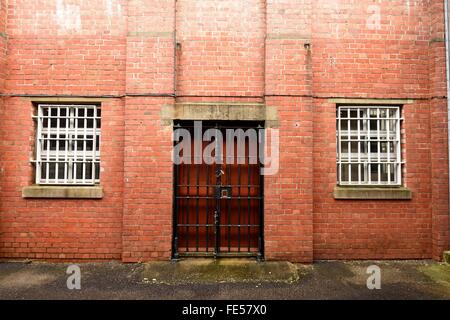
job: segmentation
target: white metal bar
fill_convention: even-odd
[[[49,183],[49,179],[50,163],[48,162],[50,159],[50,130],[49,130],[46,136],[47,137],[46,150],[46,161],[47,159],[46,166],[46,175],[45,179],[46,183]],[[47,127],[50,128],[51,128],[51,118],[49,118],[47,123]],[[52,108],[48,108],[48,113],[50,117],[52,113]],[[44,144],[45,146],[45,141]]]
[[[351,148],[351,120],[347,120],[348,137],[347,148],[347,158],[349,162],[348,167],[348,183],[352,184],[352,175],[351,171],[352,167]],[[351,118],[350,110],[348,108],[347,111],[348,119],[352,119]]]
[[[74,143],[74,157],[73,155],[74,160],[73,164],[74,176],[74,183],[78,183],[78,143],[79,145],[78,136],[78,132],[79,118],[78,120],[79,114],[79,108],[74,108],[75,120],[74,129],[75,139],[76,139]]]
[[[87,137],[87,124],[88,120],[87,119],[83,119],[83,133],[84,139],[82,143],[83,143],[83,150],[82,155],[83,159],[82,168],[82,179],[83,183],[85,182],[86,178],[86,151],[87,145],[86,141]],[[85,106],[84,111],[84,115],[87,116],[87,110],[88,110]]]
[[[36,149],[36,160],[37,158],[36,167],[36,183],[40,183],[41,181],[42,165],[42,153],[43,143],[41,139],[42,138],[43,120],[42,116],[43,114],[42,108],[39,104],[38,107],[38,117],[37,122],[38,126],[37,130]]]
[[[97,106],[94,106],[93,111],[93,131],[92,158],[92,167],[91,171],[92,175],[92,183],[95,184],[96,180],[96,170],[97,150],[96,152],[97,146]]]
[[[71,107],[69,109],[70,115],[69,129],[70,128],[69,142],[70,154],[73,156],[69,159],[68,168],[68,183],[73,183],[74,179],[74,165],[73,158],[75,147],[75,141],[73,140],[74,136],[72,133],[73,129],[75,126],[76,121],[75,120],[75,108]]]
[[[400,108],[398,108],[396,112],[398,120],[397,121],[396,127],[397,131],[396,133],[397,147],[397,174],[396,181],[397,185],[402,183],[401,172],[402,174],[402,169],[401,162],[402,164],[401,145],[401,127],[400,112]]]
[[[357,130],[358,130],[357,134],[357,138],[358,142],[357,141],[358,153],[358,184],[360,185],[362,184],[361,177],[361,131],[360,120],[357,120]],[[358,108],[357,111],[357,116],[359,119],[360,115],[360,108]]]
[[[377,147],[378,145],[377,152],[378,163],[377,166],[378,180],[378,184],[381,184],[381,167],[382,169],[381,162],[381,139],[380,135],[381,123],[382,120],[376,120],[377,124]],[[379,108],[377,108],[377,115],[380,119],[381,115],[381,109]]]
[[[368,108],[366,112],[367,118],[367,129],[368,149],[368,154],[367,159],[368,157],[368,163],[367,167],[368,171],[368,184],[371,184],[372,177],[371,176],[371,163],[372,159],[371,152],[371,141],[372,143],[371,134],[371,120],[370,109]]]
[[[63,183],[67,185],[68,179],[68,174],[69,176],[68,169],[69,171],[68,157],[70,146],[69,128],[70,124],[70,110],[69,108],[65,108],[66,119],[65,122],[65,131],[64,152],[64,174]]]
[[[391,120],[389,110],[388,111],[388,115],[387,113],[388,119],[386,122],[386,131],[387,137],[386,135],[387,153],[387,161],[388,165],[387,166],[388,184],[391,184],[391,160],[390,135],[390,122]]]
[[[59,119],[60,113],[61,108],[57,108],[57,112],[56,125],[57,125],[56,132],[56,139],[57,137],[56,144],[56,160],[59,161],[59,147],[60,129],[60,122],[61,120]],[[59,182],[59,163],[56,163],[55,166],[55,178],[56,182]]]

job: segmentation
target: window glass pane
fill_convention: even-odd
[[[391,179],[392,183],[397,183],[396,176],[396,169],[397,165],[390,165],[391,169]]]
[[[100,176],[100,163],[96,163],[95,166],[95,179],[98,180]]]
[[[51,135],[50,142],[50,149],[51,151],[55,151],[57,147],[57,140],[56,142],[57,135]]]
[[[62,129],[66,129],[67,127],[67,119],[68,121],[67,116],[67,108],[61,108],[60,111],[60,120],[59,118],[60,124],[60,128]]]
[[[397,116],[397,109],[395,109],[391,108],[390,110],[389,108],[389,117],[392,118],[396,118]]]
[[[87,151],[91,151],[93,150],[94,140],[92,135],[88,135],[90,136],[86,136],[87,141],[85,142],[86,144],[86,149]]]
[[[341,152],[343,156],[347,156],[346,153],[347,155],[349,151],[348,146],[348,142],[341,142]]]
[[[41,165],[41,176],[44,181],[46,179],[47,169],[47,164],[46,162],[42,162]]]
[[[352,154],[356,154],[357,156],[358,152],[358,147],[359,143],[357,142],[351,142],[351,152]]]
[[[58,165],[58,179],[60,180],[64,180],[65,174],[65,164],[64,162],[60,162]]]
[[[388,165],[386,164],[382,164],[381,167],[381,182],[388,182]]]
[[[370,151],[373,157],[373,154],[377,154],[378,152],[378,142],[370,142]]]
[[[84,118],[80,118],[80,115],[76,120],[77,124],[77,128],[84,128],[85,124],[85,120]]]
[[[96,151],[100,151],[100,137],[98,134],[96,137]]]
[[[342,167],[342,182],[348,182],[349,180],[349,165],[347,164],[343,164]]]
[[[370,171],[371,177],[371,181],[377,183],[378,181],[378,177],[379,165],[377,164],[371,164],[370,169],[372,170]]]
[[[50,162],[49,165],[49,179],[56,179],[56,163],[54,162]]]
[[[371,131],[375,131],[375,132],[377,131],[377,127],[378,121],[376,120],[371,120],[370,123],[370,129]]]
[[[360,142],[360,150],[361,154],[360,155],[362,159],[367,158],[366,153],[367,155],[367,143],[365,142]]]
[[[356,182],[356,184],[359,180],[359,174],[358,176],[359,168],[360,166],[357,164],[353,164],[355,165],[351,165],[351,180],[352,182]]]

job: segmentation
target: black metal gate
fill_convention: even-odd
[[[261,162],[258,157],[260,148],[263,148],[262,137],[259,131],[264,128],[264,123],[258,122],[221,122],[201,121],[202,129],[198,129],[199,122],[187,121],[175,122],[175,136],[178,129],[189,132],[192,138],[200,131],[202,137],[210,128],[221,132],[223,137],[223,145],[215,144],[216,152],[212,153],[213,157],[207,157],[203,153],[211,143],[217,143],[216,139],[206,142],[202,141],[197,148],[202,150],[202,157],[195,162],[195,145],[191,144],[191,155],[185,158],[191,159],[190,164],[185,163],[175,164],[174,176],[174,222],[173,255],[174,259],[187,256],[210,256],[214,257],[233,256],[252,256],[263,259],[263,218],[264,180],[261,174]],[[227,130],[232,132],[239,129],[247,134],[256,133],[256,141],[251,142],[248,136],[240,147],[238,139],[227,141]],[[221,150],[223,155],[223,163],[211,163],[211,159],[217,155],[217,150]],[[239,147],[246,152],[244,156],[239,152]],[[257,153],[255,160],[255,149]]]

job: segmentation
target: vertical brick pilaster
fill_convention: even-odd
[[[3,92],[4,83],[6,76],[6,54],[7,36],[6,30],[7,8],[7,0],[0,0],[0,92]]]
[[[170,258],[172,230],[172,179],[171,144],[172,128],[161,124],[161,110],[166,106],[174,103],[173,98],[163,97],[174,92],[174,26],[175,0],[134,0],[129,2],[128,15],[126,90],[130,96],[125,101],[125,141],[124,182],[125,186],[123,220],[123,253],[122,258],[124,262],[132,262]],[[140,95],[148,97],[133,97],[133,95]]]
[[[448,125],[447,98],[442,98],[447,96],[446,87],[446,68],[445,45],[444,1],[433,1],[430,6],[431,24],[430,63],[430,96],[432,97],[431,104],[431,133],[432,201],[432,251],[434,259],[442,259],[442,255],[443,251],[449,248],[449,186],[448,181],[449,177],[448,162]]]
[[[174,26],[175,0],[133,0],[128,2],[127,56],[126,71],[126,87],[127,93],[134,94],[141,94],[174,93]]]
[[[290,1],[274,1],[268,0],[266,10],[267,31],[265,47],[265,89],[267,106],[277,106],[279,118],[280,150],[280,169],[277,175],[266,177],[265,204],[265,246],[267,259],[284,259],[300,262],[312,262],[313,258],[313,173],[312,152],[313,148],[312,95],[311,52],[310,48],[311,34],[311,0],[305,0],[294,3]]]
[[[6,68],[7,68],[6,62],[7,46],[7,37],[6,28],[7,20],[6,22],[7,16],[7,0],[0,0],[0,94],[4,92],[4,87],[6,79],[7,72]],[[4,98],[0,96],[0,112],[3,111]],[[0,177],[0,192],[2,183],[1,180],[1,174]]]
[[[162,108],[166,105],[173,103],[171,98],[134,98],[130,97],[126,99],[125,120],[125,167],[124,182],[125,188],[123,218],[123,262],[130,262],[169,259],[171,250],[172,226],[172,196],[173,192],[172,175],[173,168],[171,158],[172,145],[171,141],[172,133],[172,126],[163,126],[160,117]]]
[[[285,260],[308,263],[313,261],[313,200],[312,196],[313,170],[312,155],[313,145],[312,98],[276,97],[267,97],[266,105],[277,107],[279,116],[280,153],[279,170],[277,174],[265,177],[265,251],[267,260]]]

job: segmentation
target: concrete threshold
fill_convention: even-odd
[[[244,282],[251,283],[266,283],[270,282],[293,283],[298,281],[300,272],[297,266],[288,262],[258,262],[254,260],[242,259],[187,259],[176,262],[151,262],[145,264],[143,272],[143,282],[148,283],[177,284],[202,283],[240,283]]]

